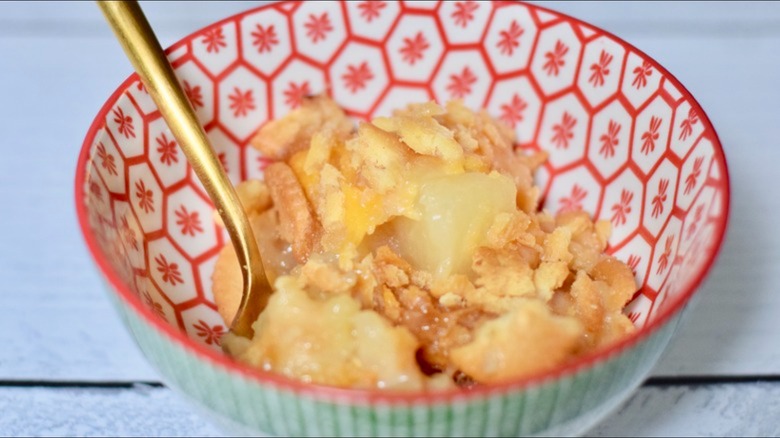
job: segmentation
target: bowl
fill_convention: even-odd
[[[229,239],[213,221],[213,209],[203,189],[137,76],[132,74],[106,101],[87,133],[76,168],[76,206],[84,239],[107,284],[108,295],[145,356],[170,386],[231,433],[285,435],[438,435],[558,435],[583,433],[625,400],[644,380],[662,353],[722,244],[729,208],[729,187],[725,156],[709,119],[687,90],[663,67],[636,48],[599,28],[541,7],[513,2],[280,2],[252,9],[199,30],[166,51],[232,182],[261,177],[268,161],[247,143],[259,125],[296,107],[307,93],[327,92],[357,120],[385,114],[408,102],[459,98],[472,108],[484,108],[516,130],[519,148],[548,150],[550,158],[536,176],[544,194],[544,207],[553,211],[581,208],[613,225],[608,251],[632,267],[641,287],[625,310],[639,330],[628,338],[557,369],[499,385],[431,393],[395,393],[334,388],[303,383],[236,363],[221,352],[219,339],[228,330],[215,308],[210,277],[218,252]]]

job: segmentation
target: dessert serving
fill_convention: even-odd
[[[633,332],[633,323],[621,312],[638,288],[629,266],[605,253],[610,230],[609,221],[593,222],[585,212],[569,211],[555,215],[538,209],[540,190],[533,185],[533,172],[546,158],[542,151],[527,155],[515,149],[514,132],[483,112],[474,112],[455,99],[442,106],[432,102],[413,104],[356,126],[333,101],[324,95],[307,98],[301,107],[261,127],[250,143],[273,161],[265,170],[263,179],[240,182],[237,191],[249,217],[275,291],[255,325],[252,340],[228,334],[223,341],[224,349],[239,361],[307,382],[346,387],[403,390],[423,390],[504,382],[548,370]],[[242,279],[234,250],[228,243],[219,256],[213,273],[213,293],[219,312],[229,326],[240,304]]]
[[[314,436],[486,436],[583,435],[643,383],[669,344],[721,247],[730,209],[727,163],[719,139],[703,108],[676,78],[640,49],[596,26],[536,5],[519,2],[283,1],[265,4],[213,23],[169,47],[167,54],[215,150],[249,214],[275,292],[256,324],[252,340],[228,335],[243,287],[227,232],[214,217],[214,206],[146,89],[133,74],[108,97],[86,134],[75,174],[75,207],[85,241],[125,328],[168,387],[194,402],[229,435]]]

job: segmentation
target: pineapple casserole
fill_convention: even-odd
[[[608,221],[593,222],[585,212],[568,212],[555,215],[538,210],[540,190],[533,185],[533,173],[546,159],[545,153],[523,154],[514,149],[514,132],[482,112],[474,112],[455,100],[441,106],[433,102],[414,104],[356,126],[327,96],[315,96],[283,118],[264,124],[250,143],[273,161],[266,169],[264,179],[241,182],[236,189],[252,225],[274,292],[256,323],[252,340],[227,334],[222,343],[228,353],[241,362],[307,382],[344,387],[401,390],[431,390],[496,383],[548,370],[631,333],[635,329],[622,310],[638,288],[631,270],[620,261],[604,253],[610,229]],[[219,255],[213,275],[213,291],[218,310],[228,324],[233,320],[241,298],[241,276],[234,249],[227,244]]]

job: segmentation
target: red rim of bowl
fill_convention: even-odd
[[[668,320],[684,308],[709,273],[722,247],[730,213],[730,182],[727,164],[720,140],[708,117],[699,104],[679,80],[650,56],[613,34],[576,18],[533,4],[526,4],[528,7],[554,14],[574,23],[593,28],[629,48],[647,60],[680,90],[683,97],[689,100],[693,109],[700,115],[705,131],[710,130],[715,148],[715,154],[722,166],[723,212],[717,224],[715,243],[700,271],[684,292],[673,298],[668,305],[660,309],[660,315],[648,324],[622,340],[607,347],[582,356],[571,363],[529,376],[499,384],[485,385],[469,390],[454,389],[428,392],[399,392],[370,389],[350,389],[302,382],[276,373],[256,369],[233,360],[226,355],[201,345],[189,339],[183,332],[164,323],[143,305],[139,297],[130,290],[106,259],[90,229],[84,199],[84,184],[90,147],[97,131],[102,126],[110,108],[138,77],[134,72],[116,89],[102,107],[88,130],[78,159],[75,180],[75,199],[78,221],[89,251],[104,276],[121,298],[150,325],[192,354],[205,359],[229,373],[237,373],[252,380],[261,385],[269,385],[301,395],[306,395],[325,400],[340,400],[350,402],[379,402],[393,404],[428,404],[456,399],[471,400],[520,390],[574,374],[603,362],[638,344],[657,332]],[[219,26],[244,15],[274,6],[277,2],[247,10],[211,24],[190,34],[166,49],[167,54],[188,42],[191,38],[209,28]]]

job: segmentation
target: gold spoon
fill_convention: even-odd
[[[249,222],[231,183],[212,150],[208,139],[180,85],[152,29],[136,1],[97,1],[98,4],[136,71],[161,113],[196,174],[219,212],[236,250],[243,277],[243,295],[238,311],[231,325],[231,331],[236,335],[251,338],[253,331],[252,326],[265,306],[272,290],[264,271],[260,253]]]

